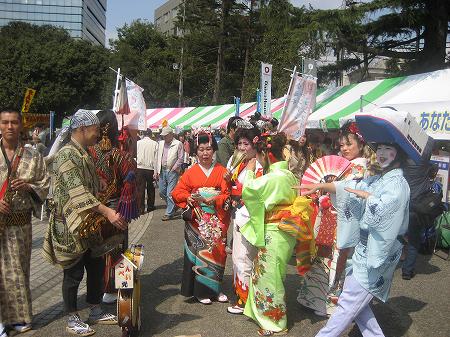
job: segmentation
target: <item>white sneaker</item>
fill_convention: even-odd
[[[107,304],[111,304],[117,301],[117,293],[104,293],[102,301]]]
[[[12,324],[13,329],[19,333],[23,333],[28,331],[32,329],[32,328],[31,324],[23,323],[19,323],[15,324]]]
[[[90,336],[94,334],[95,332],[90,326],[82,321],[78,314],[74,314],[70,316],[69,317],[66,329],[67,332],[78,336]]]
[[[1,332],[0,330],[0,337],[8,337],[5,327],[4,329],[3,327]]]

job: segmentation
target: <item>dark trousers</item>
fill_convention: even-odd
[[[402,267],[402,272],[405,274],[409,274],[414,272],[416,261],[421,243],[421,237],[426,229],[433,223],[433,219],[426,215],[420,214],[410,210],[409,215],[409,223],[407,235],[408,235],[408,240],[407,255]]]
[[[139,205],[142,212],[144,212],[145,208],[145,191],[147,191],[147,211],[150,211],[154,209],[155,199],[155,190],[153,174],[154,176],[154,170],[141,169],[137,169],[137,174],[138,190],[139,196],[138,194]]]
[[[70,268],[64,270],[64,275],[62,287],[62,291],[65,311],[69,313],[77,311],[77,298],[79,285],[83,278],[84,274],[84,269],[86,269],[87,275],[87,295],[86,300],[88,304],[95,305],[100,304],[103,296],[104,290],[103,278],[104,274],[105,262],[103,257],[91,257],[91,253],[89,249],[83,256],[79,262]]]

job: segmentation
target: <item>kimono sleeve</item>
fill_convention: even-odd
[[[83,219],[86,215],[88,210],[101,204],[100,203],[97,198],[93,195],[87,187],[88,183],[82,172],[83,163],[83,159],[79,156],[71,151],[67,151],[57,154],[55,164],[59,189],[65,189],[65,193],[67,194],[67,200],[62,206],[62,210],[67,222],[68,227],[71,232],[74,232],[78,227]]]
[[[225,202],[229,199],[230,195],[230,185],[223,177],[227,170],[222,167],[220,167],[220,174],[222,178],[221,179],[221,183],[220,187],[221,193],[217,196],[216,201],[216,207],[220,209],[224,209]]]
[[[243,236],[253,245],[257,247],[265,247],[265,234],[264,230],[265,214],[265,204],[263,199],[261,193],[267,181],[266,176],[256,178],[255,172],[247,171],[242,196],[245,205],[250,215],[250,219],[240,230]]]
[[[336,204],[335,202],[337,213],[337,230],[336,235],[337,247],[340,249],[352,247],[355,247],[359,241],[360,237],[360,222],[363,214],[365,201],[362,199],[357,197],[352,193],[345,191],[345,188],[361,189],[362,190],[365,188],[364,183],[356,181],[341,181],[339,182],[334,182],[336,189]]]
[[[120,160],[118,164],[119,165],[118,169],[123,180],[123,184],[120,195],[119,201],[117,206],[117,210],[122,216],[124,218],[129,221],[138,217],[137,195],[137,191],[136,172],[137,166],[136,161],[132,158],[130,154],[122,151],[119,155]]]
[[[34,162],[35,160],[34,174],[33,178],[29,181],[29,185],[31,186],[33,193],[37,198],[33,198],[33,203],[42,204],[45,200],[47,196],[49,190],[50,180],[44,160],[41,154],[37,153],[33,158]]]
[[[192,187],[189,182],[189,180],[190,170],[187,170],[181,177],[172,192],[172,197],[177,206],[181,208],[186,208],[187,206],[187,198],[191,195],[192,191]]]
[[[393,245],[397,240],[399,234],[407,219],[409,212],[409,198],[410,194],[409,187],[406,181],[402,176],[393,177],[387,182],[383,184],[382,189],[378,196],[372,195],[367,198],[362,222],[368,227],[368,240],[367,247],[368,255],[367,262],[369,268],[378,268],[385,262],[386,254],[391,251]]]

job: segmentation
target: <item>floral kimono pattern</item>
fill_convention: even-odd
[[[212,188],[219,191],[212,214],[200,213],[193,211],[190,219],[185,218],[184,264],[181,291],[182,295],[188,297],[194,296],[201,299],[206,298],[215,298],[220,294],[226,259],[226,238],[229,221],[228,205],[229,201],[229,187],[227,182],[223,179],[226,169],[220,165],[215,165],[208,177],[197,163],[183,174],[178,183],[172,192],[172,196],[178,207],[187,208],[187,197],[203,188]]]
[[[268,216],[276,207],[291,206],[296,198],[296,193],[291,187],[298,183],[294,175],[288,170],[287,162],[283,161],[271,165],[267,174],[256,179],[254,172],[247,172],[243,192],[243,200],[250,214],[250,219],[241,229],[241,233],[250,243],[258,248],[257,256],[254,262],[249,287],[248,297],[245,307],[244,314],[256,321],[261,328],[277,332],[286,328],[287,324],[284,282],[286,274],[286,267],[296,244],[296,238],[279,229],[278,222],[271,222]]]

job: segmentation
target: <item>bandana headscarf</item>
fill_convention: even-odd
[[[80,109],[71,118],[69,126],[63,128],[56,139],[48,155],[49,157],[55,154],[62,146],[66,140],[70,135],[72,131],[83,126],[86,127],[94,125],[99,125],[100,123],[98,118],[92,111]]]

